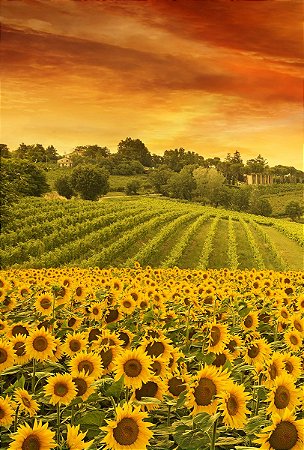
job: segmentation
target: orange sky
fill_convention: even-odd
[[[2,32],[1,41],[3,68],[2,101],[2,142],[14,149],[22,142],[56,146],[60,154],[68,153],[77,145],[96,144],[109,147],[112,153],[116,151],[118,142],[128,136],[141,139],[152,153],[162,154],[166,149],[182,147],[199,153],[206,157],[219,156],[224,158],[228,152],[240,151],[244,161],[261,153],[271,165],[282,164],[303,168],[302,91],[302,42],[301,31],[302,1],[292,0],[78,0],[2,0]]]

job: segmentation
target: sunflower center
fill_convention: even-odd
[[[269,373],[271,380],[274,380],[278,375],[278,373],[276,365],[274,363],[270,365],[269,369]]]
[[[21,398],[21,399],[23,403],[26,407],[30,408],[31,404],[30,400],[28,398],[24,397]]]
[[[94,340],[97,340],[98,338],[102,333],[98,328],[94,328],[90,330],[88,339],[90,343],[91,342]]]
[[[156,341],[158,342],[154,342],[147,345],[146,351],[148,355],[157,357],[158,356],[162,354],[164,352],[165,348],[164,344],[162,342]]]
[[[299,321],[295,320],[294,322],[294,326],[296,329],[297,330],[300,332],[304,331],[303,330],[303,327],[301,323]]]
[[[73,327],[75,325],[76,321],[76,319],[74,318],[70,318],[68,321],[68,325],[69,327]]]
[[[248,356],[253,359],[258,356],[258,355],[260,351],[259,346],[253,345],[248,349]]]
[[[48,346],[48,342],[46,338],[43,336],[38,336],[33,340],[33,344],[32,344],[34,349],[39,352],[42,352],[46,350]]]
[[[76,386],[77,396],[81,396],[85,394],[87,390],[88,386],[85,380],[81,378],[73,378],[73,382],[74,382]]]
[[[3,410],[0,406],[0,418],[1,420],[4,416],[5,418],[5,413],[4,408]]]
[[[105,369],[107,369],[111,362],[112,362],[113,358],[113,353],[111,348],[107,350],[101,350],[99,354],[101,358]]]
[[[139,428],[136,422],[131,418],[123,418],[117,425],[115,429],[113,429],[113,435],[116,441],[117,442],[121,445],[127,446],[135,443],[138,437],[139,433]]]
[[[288,313],[287,312],[283,310],[282,312],[281,310],[281,316],[286,319],[287,317],[288,319]]]
[[[295,335],[291,335],[290,338],[290,342],[294,345],[298,345],[298,340],[296,336]]]
[[[290,394],[287,388],[283,386],[279,386],[276,391],[274,398],[274,403],[277,408],[280,409],[286,408],[288,406],[290,399]]]
[[[119,339],[121,339],[124,343],[123,342],[122,347],[126,347],[129,344],[130,340],[130,339],[127,333],[123,332],[120,332],[119,335]]]
[[[17,356],[23,356],[25,353],[25,346],[24,342],[16,342],[13,348],[14,348],[15,352]]]
[[[21,325],[17,325],[12,328],[12,336],[14,336],[14,338],[17,334],[21,334],[27,336],[29,335],[29,334],[28,330],[23,326]]]
[[[227,410],[230,416],[235,416],[238,411],[238,404],[237,399],[232,393],[229,398],[226,402],[226,404]]]
[[[4,363],[7,360],[8,356],[7,352],[4,348],[0,348],[0,364]]]
[[[125,308],[130,308],[132,305],[133,304],[129,301],[125,301],[124,300],[123,305]]]
[[[276,450],[290,450],[294,447],[298,440],[298,432],[296,427],[293,423],[286,421],[282,421],[277,425],[275,429],[272,433],[269,439],[269,445]]]
[[[114,309],[112,311],[111,309],[107,315],[106,315],[105,319],[106,323],[110,323],[116,321],[118,318],[119,314],[118,310]]]
[[[228,350],[233,353],[234,352],[236,347],[237,347],[237,342],[235,340],[231,340],[227,345]]]
[[[5,328],[5,327],[3,323],[0,323],[0,330],[4,330]]]
[[[140,362],[136,359],[130,359],[123,365],[125,374],[128,376],[133,378],[139,376],[142,370],[142,366]]]
[[[293,366],[291,362],[290,361],[286,361],[288,362],[285,362],[285,368],[286,370],[290,375],[293,371]]]
[[[79,341],[74,339],[70,341],[69,346],[71,350],[71,351],[76,352],[80,350],[81,346],[80,342]]]
[[[155,375],[158,376],[161,372],[162,367],[160,362],[159,361],[155,361],[153,362],[151,367]]]
[[[156,394],[158,390],[158,387],[156,383],[152,381],[148,381],[147,383],[143,383],[142,387],[140,389],[136,389],[135,394],[136,399],[140,401],[143,397],[155,397]]]
[[[213,326],[211,329],[211,342],[210,344],[212,347],[217,345],[219,342],[221,337],[221,333],[219,328],[217,326]]]
[[[48,298],[44,298],[40,300],[40,305],[43,309],[47,309],[50,308],[51,304],[51,302]]]
[[[81,296],[82,294],[82,288],[81,287],[77,287],[76,290],[76,294],[77,296]]]
[[[85,361],[81,361],[78,365],[78,371],[81,372],[83,370],[90,375],[93,372],[94,368],[93,364],[89,361],[87,360],[83,360]]]
[[[213,397],[217,392],[216,387],[212,380],[211,380],[207,378],[201,378],[198,385],[194,390],[194,395],[196,403],[200,406],[205,406],[209,405],[212,401]]]
[[[168,389],[171,394],[175,396],[179,396],[185,389],[185,386],[182,379],[177,377],[172,377],[168,382]]]
[[[251,316],[247,316],[245,320],[244,319],[244,323],[245,327],[250,328],[253,324],[253,320]]]
[[[223,353],[219,353],[221,354],[217,354],[215,359],[212,363],[213,366],[219,367],[223,366],[226,362],[227,358],[225,354]]]
[[[96,307],[94,307],[92,311],[93,315],[98,315],[99,313],[99,309]]]
[[[30,434],[32,435],[27,436],[25,440],[23,441],[21,449],[24,450],[39,450],[42,448],[39,438],[34,434]]]
[[[114,346],[115,344],[114,340],[110,338],[103,338],[100,343],[101,345],[105,345]]]
[[[67,384],[59,382],[60,383],[56,383],[54,387],[54,394],[60,397],[64,397],[68,392],[69,390]]]

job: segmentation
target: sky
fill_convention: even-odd
[[[142,140],[151,153],[163,154],[165,150],[183,147],[207,157],[220,156],[223,160],[229,152],[239,151],[245,162],[261,153],[271,166],[281,164],[303,169],[302,68],[302,40],[301,31],[302,1],[285,0],[2,0],[1,14],[2,18],[1,50],[2,56],[2,116],[1,141],[14,151],[20,143],[54,145],[61,155],[69,153],[78,145],[96,144],[107,147],[114,153],[119,142],[127,137]]]

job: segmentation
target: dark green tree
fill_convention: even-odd
[[[233,185],[244,180],[244,165],[241,157],[240,152],[236,151],[232,156],[229,152],[224,161],[219,163],[217,167],[220,170],[227,180],[229,184]]]
[[[118,155],[128,159],[135,160],[139,161],[143,166],[152,167],[152,156],[151,154],[143,142],[139,139],[134,139],[127,137],[126,139],[119,142],[118,147]]]
[[[9,150],[8,146],[5,144],[0,144],[0,157],[3,158],[10,158],[12,156],[10,151]]]
[[[194,152],[186,151],[183,147],[178,149],[170,150],[165,150],[163,158],[163,163],[169,167],[172,171],[178,172],[184,167],[190,165],[204,166],[204,157]]]
[[[170,196],[176,198],[191,200],[196,186],[195,180],[193,176],[193,172],[190,168],[186,166],[178,173],[174,173],[169,179],[167,184],[167,188]]]
[[[139,181],[135,180],[132,180],[127,183],[125,191],[127,195],[134,195],[138,194],[138,191],[140,187],[140,185]]]
[[[151,182],[156,192],[166,196],[168,195],[167,185],[168,181],[173,174],[174,172],[165,165],[163,165],[151,171],[149,175],[149,179]]]
[[[68,176],[61,176],[63,177],[59,177],[55,182],[55,188],[59,195],[60,195],[68,199],[72,198],[73,194],[74,196],[75,194],[71,185],[71,178]]]
[[[80,194],[81,198],[88,200],[97,200],[101,195],[105,195],[109,189],[109,185],[108,180],[109,174],[105,169],[96,167],[95,165],[89,164],[82,164],[74,168],[71,175],[71,183],[72,187],[76,192]]]
[[[256,158],[248,160],[247,159],[246,165],[244,169],[245,173],[264,173],[267,168],[268,168],[268,164],[266,160],[259,154]]]
[[[5,174],[7,180],[11,183],[13,191],[18,195],[25,196],[40,196],[49,190],[49,186],[48,186],[44,172],[39,169],[35,164],[25,160],[20,160],[11,158],[9,159],[3,159],[1,163],[1,173]]]
[[[285,214],[289,217],[294,221],[297,219],[299,220],[301,217],[303,211],[301,205],[298,203],[300,202],[292,201],[286,205],[285,212]]]

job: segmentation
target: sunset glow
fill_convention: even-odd
[[[2,5],[2,35],[1,40],[3,68],[2,107],[2,140],[12,151],[22,142],[55,146],[60,154],[70,153],[76,145],[99,144],[115,152],[119,141],[128,136],[141,139],[152,153],[162,154],[166,149],[182,147],[207,157],[218,156],[224,158],[228,152],[240,151],[244,161],[261,153],[271,165],[279,164],[292,165],[303,170],[302,89],[302,44],[301,30],[302,2],[295,0],[286,1],[172,0],[83,1],[69,0],[3,0]]]

